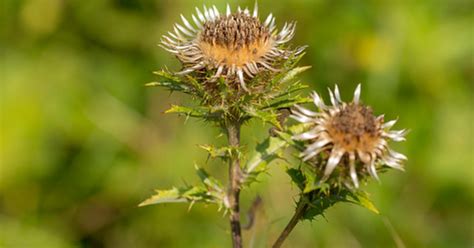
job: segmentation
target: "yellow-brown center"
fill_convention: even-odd
[[[339,146],[348,152],[354,152],[359,151],[368,152],[373,151],[380,137],[379,129],[380,123],[377,123],[377,120],[373,114],[371,108],[362,105],[351,103],[351,104],[344,106],[338,113],[331,117],[327,127],[328,134],[333,141],[335,145]]]
[[[225,65],[229,67],[234,66],[241,67],[250,62],[258,62],[265,54],[269,52],[272,47],[273,43],[271,36],[267,27],[261,24],[258,18],[249,16],[243,13],[237,13],[227,16],[218,18],[217,20],[206,22],[203,26],[199,39],[199,46],[205,58],[216,65]]]

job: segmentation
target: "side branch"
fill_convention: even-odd
[[[307,209],[308,208],[308,204],[301,198],[298,203],[298,205],[293,216],[274,244],[273,244],[272,248],[280,248],[283,243],[300,220]]]

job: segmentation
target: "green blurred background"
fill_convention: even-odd
[[[151,71],[167,66],[177,71],[180,65],[172,56],[156,46],[161,36],[179,21],[179,13],[189,16],[202,1],[180,0],[2,0],[1,5],[1,68],[0,221],[0,247],[227,247],[230,243],[227,219],[213,206],[196,205],[189,212],[186,204],[175,204],[136,208],[137,204],[149,196],[153,189],[198,182],[193,166],[196,162],[226,181],[225,165],[206,161],[206,154],[196,145],[207,143],[223,143],[224,139],[211,125],[163,113],[171,103],[190,102],[185,96],[143,86],[154,79]],[[293,44],[310,46],[301,64],[314,66],[301,78],[327,98],[326,87],[339,83],[344,99],[350,99],[357,83],[363,83],[362,99],[380,114],[385,112],[388,119],[401,118],[395,128],[409,128],[408,141],[394,146],[409,157],[405,173],[391,171],[381,176],[381,184],[374,182],[365,187],[383,215],[378,216],[362,208],[347,204],[338,205],[327,212],[326,217],[298,225],[285,247],[473,247],[474,158],[473,139],[473,84],[474,79],[473,2],[468,0],[436,1],[351,1],[295,0],[275,1],[259,0],[261,16],[274,12],[280,28],[286,20],[295,20],[299,23]],[[254,247],[267,247],[292,215],[296,192],[284,170],[287,166],[281,162],[272,165],[268,175],[261,178],[262,182],[243,194],[243,210],[247,209],[257,193],[263,197],[263,206],[254,229],[243,233]],[[257,122],[244,128],[244,143],[251,144],[263,140],[269,127]],[[232,6],[253,6],[253,1],[231,1]],[[225,1],[204,1],[224,9]]]

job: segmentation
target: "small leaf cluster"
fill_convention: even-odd
[[[228,119],[236,119],[243,123],[253,118],[259,119],[281,129],[281,125],[278,119],[279,114],[278,110],[291,107],[297,104],[305,103],[311,100],[298,94],[301,90],[307,87],[299,81],[294,80],[297,75],[310,68],[309,66],[301,67],[296,66],[304,54],[296,56],[292,56],[275,67],[280,69],[276,72],[272,71],[264,71],[247,82],[248,91],[241,89],[238,83],[233,79],[227,79],[223,76],[216,78],[214,77],[215,71],[206,69],[189,74],[181,77],[174,74],[167,69],[154,72],[158,77],[158,80],[147,84],[147,86],[158,87],[162,87],[172,92],[180,92],[189,95],[199,103],[194,106],[183,106],[173,105],[166,113],[175,113],[197,118],[212,122],[219,123]]]
[[[322,183],[317,186],[314,186],[314,182],[311,174],[303,174],[301,168],[288,168],[287,173],[300,190],[300,199],[298,204],[303,204],[306,206],[300,219],[307,220],[312,220],[318,216],[324,216],[324,212],[329,208],[337,203],[344,202],[351,203],[362,206],[377,214],[380,213],[370,200],[367,193],[361,190],[353,190],[343,187],[333,187],[326,183]]]

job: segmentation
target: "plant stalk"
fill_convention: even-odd
[[[272,248],[279,248],[287,238],[291,232],[300,220],[307,209],[309,205],[304,201],[302,197],[299,201],[297,207],[293,216],[278,238],[274,244],[273,244]]]
[[[240,164],[240,159],[238,155],[233,155],[230,160],[229,171],[229,177],[230,185],[228,193],[228,197],[230,208],[230,223],[232,238],[233,248],[242,248],[242,239],[240,219],[240,210],[239,203],[240,189],[240,185],[242,174]],[[241,126],[240,121],[233,120],[226,123],[227,134],[228,136],[229,145],[234,148],[240,148],[240,132]]]

